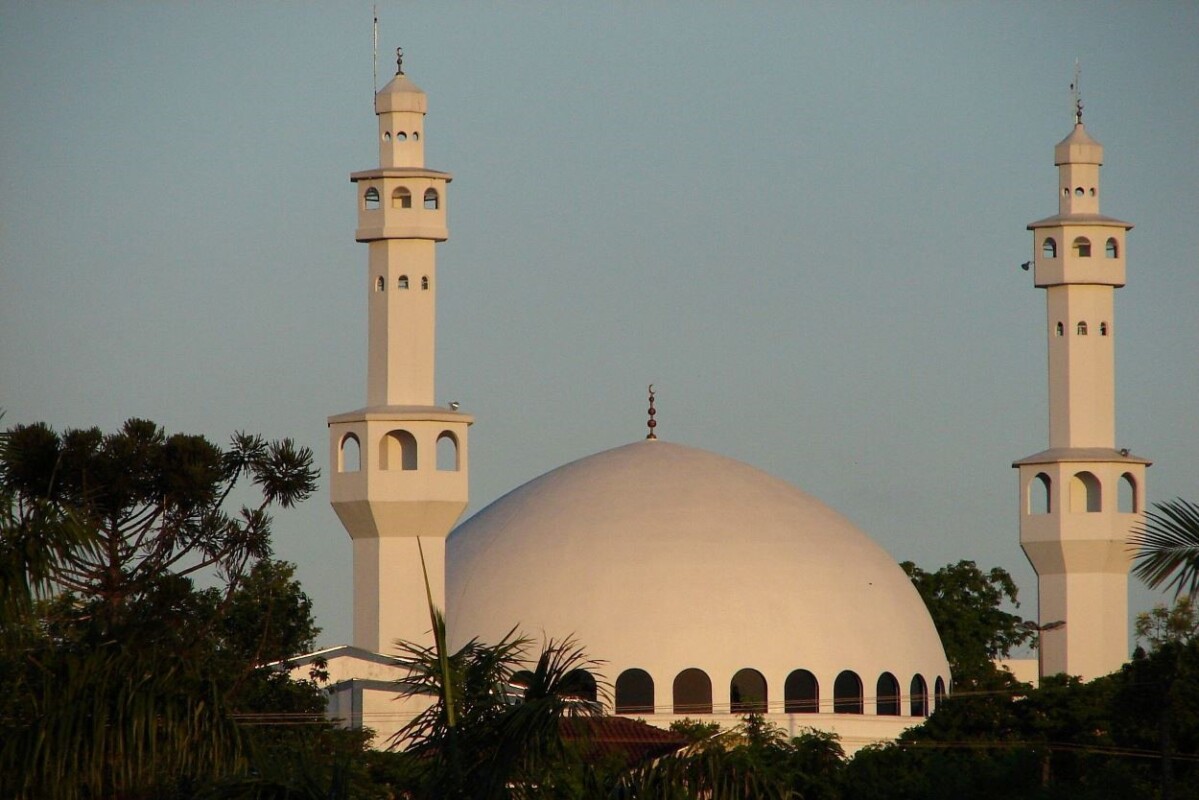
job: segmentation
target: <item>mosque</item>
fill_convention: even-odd
[[[686,716],[735,725],[743,713],[759,712],[791,733],[809,727],[837,733],[847,751],[893,738],[931,713],[952,685],[942,644],[921,598],[894,559],[844,517],[803,491],[744,463],[655,437],[652,386],[646,438],[566,464],[522,485],[455,527],[468,503],[470,415],[435,403],[436,243],[446,240],[449,174],[424,167],[426,96],[404,73],[400,60],[395,77],[375,96],[380,166],[351,174],[359,210],[356,240],[367,244],[368,367],[366,407],[328,418],[332,506],[353,541],[353,642],[300,659],[297,669],[319,656],[328,662],[331,717],[377,730],[380,745],[414,713],[395,698],[398,673],[389,654],[396,639],[431,643],[426,576],[433,603],[445,610],[451,651],[473,638],[495,643],[515,626],[534,639],[573,637],[603,663],[599,695],[610,711],[662,726]],[[1143,501],[1147,461],[1114,448],[1114,289],[1124,284],[1126,223],[1099,215],[1099,172],[1103,148],[1084,130],[1079,103],[1074,129],[1054,150],[1059,179],[1058,215],[1032,223],[1034,285],[1046,289],[1050,411],[1049,449],[1018,461],[1021,543],[1038,574],[1044,670],[1094,677],[1117,669],[1127,659],[1127,534]]]

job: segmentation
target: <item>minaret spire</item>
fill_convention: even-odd
[[[1080,62],[1076,58],[1075,63],[1073,81],[1070,86],[1072,99],[1072,103],[1076,125],[1082,125],[1083,105],[1080,84],[1081,71]]]
[[[1020,477],[1020,541],[1038,576],[1039,622],[1043,625],[1041,662],[1046,675],[1065,673],[1091,679],[1118,669],[1128,658],[1127,578],[1131,555],[1128,542],[1131,529],[1144,502],[1146,460],[1116,447],[1115,431],[1114,290],[1125,285],[1125,237],[1132,224],[1100,214],[1099,174],[1104,148],[1084,130],[1077,66],[1072,89],[1075,119],[1074,130],[1054,148],[1058,177],[1059,214],[1027,225],[1034,235],[1033,284],[1046,292],[1049,408],[1049,448],[1014,463]]]

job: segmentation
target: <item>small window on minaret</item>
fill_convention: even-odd
[[[1081,321],[1077,323],[1076,330],[1076,334],[1079,336],[1084,336],[1088,335],[1088,329],[1086,321]]]
[[[1091,257],[1091,242],[1085,237],[1078,237],[1073,241],[1073,246],[1076,256],[1081,257]]]
[[[429,290],[429,280],[428,276],[422,276],[421,281],[421,290]]]
[[[1089,190],[1089,195],[1093,197],[1096,195],[1096,189],[1092,186]]]
[[[367,210],[376,210],[379,208],[380,196],[377,188],[371,187],[364,192],[364,208]]]
[[[1081,187],[1076,187],[1074,192],[1076,196],[1080,197],[1084,196],[1084,189]]]
[[[1100,323],[1100,336],[1107,336],[1109,331],[1108,325],[1105,321]]]
[[[398,279],[398,288],[405,290],[409,288],[409,279],[407,275],[401,275]]]
[[[406,209],[411,208],[412,204],[411,192],[405,187],[397,187],[393,192],[391,202],[393,208],[397,208]]]
[[[404,131],[400,131],[396,133],[396,137],[397,141],[407,141],[407,135]]]
[[[383,136],[383,140],[386,142],[390,142],[391,140],[391,133],[389,132],[384,132]]]
[[[1138,513],[1139,511],[1136,494],[1136,486],[1135,479],[1131,473],[1125,473],[1121,478],[1118,485],[1118,509],[1119,513]]]
[[[352,434],[347,434],[341,441],[339,449],[339,462],[338,464],[340,472],[358,472],[361,467],[361,460],[360,443],[356,436]]]
[[[437,438],[437,471],[458,471],[460,467],[459,444],[455,435],[449,431],[443,431]]]
[[[420,139],[420,135],[418,131],[413,131],[412,134],[412,138],[414,141],[418,141]]]
[[[1051,237],[1049,237],[1044,240],[1042,248],[1042,255],[1046,258],[1056,258],[1057,254],[1057,245],[1055,239]]]
[[[1106,257],[1113,259],[1118,257],[1118,243],[1115,238],[1109,238],[1106,243],[1105,252]]]
[[[424,208],[427,210],[437,210],[439,207],[439,197],[437,191],[431,188],[424,193]]]
[[[1052,480],[1046,473],[1038,473],[1030,483],[1028,487],[1028,513],[1033,514],[1047,514],[1052,512]]]
[[[1060,337],[1064,335],[1064,325],[1061,321],[1056,324],[1056,335]]]
[[[380,292],[385,290],[385,281],[384,277],[380,276],[376,278],[375,287],[375,291]]]

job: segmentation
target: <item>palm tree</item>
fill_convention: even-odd
[[[1134,528],[1130,543],[1139,550],[1134,557],[1137,563],[1133,572],[1151,588],[1173,588],[1176,596],[1186,593],[1191,599],[1199,595],[1199,504],[1180,499],[1154,504],[1155,510],[1145,512],[1143,518]]]
[[[396,683],[401,697],[427,697],[432,703],[393,737],[389,745],[404,749],[424,765],[422,795],[444,797],[497,798],[521,794],[522,789],[539,785],[568,759],[572,744],[564,734],[563,720],[601,715],[594,673],[599,664],[588,657],[572,640],[548,641],[528,670],[530,639],[516,635],[515,628],[493,646],[473,639],[453,654],[443,654],[446,627],[442,613],[434,611],[434,646],[399,641],[398,663],[408,675]]]

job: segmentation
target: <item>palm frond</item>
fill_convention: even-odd
[[[1151,588],[1172,588],[1176,596],[1183,594],[1193,597],[1199,594],[1199,504],[1180,499],[1154,504],[1154,510],[1146,511],[1140,521],[1134,526],[1130,544],[1138,550],[1134,558],[1136,562],[1133,573]]]

